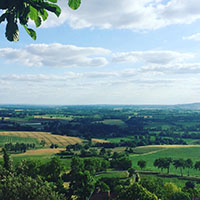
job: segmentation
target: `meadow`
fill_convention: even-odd
[[[139,147],[135,148],[135,152],[136,150],[138,154],[132,154],[129,156],[132,161],[132,165],[134,169],[140,170],[141,169],[137,166],[137,162],[140,160],[145,160],[147,164],[146,168],[144,169],[147,171],[161,171],[153,165],[155,159],[160,158],[170,157],[173,159],[181,159],[179,158],[185,159],[185,160],[189,158],[195,163],[196,161],[200,161],[200,156],[199,158],[200,152],[200,145],[153,145],[151,146]],[[180,170],[175,168],[172,164],[170,168],[170,173],[173,174],[180,174]],[[190,176],[199,176],[200,172],[199,171],[194,169],[190,169]],[[187,176],[187,169],[183,169],[183,174]]]

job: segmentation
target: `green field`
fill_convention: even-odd
[[[154,151],[153,150],[151,146],[149,149],[146,147],[140,149],[141,151],[145,149],[146,152],[142,154],[132,154],[131,153],[130,158],[132,161],[133,168],[139,170],[139,167],[137,166],[137,162],[142,159],[143,161],[144,159],[147,163],[145,170],[154,171],[161,171],[154,167],[153,164],[155,159],[160,158],[166,157],[170,157],[173,159],[179,159],[181,158],[186,159],[191,158],[194,164],[196,161],[200,161],[200,146],[195,147],[191,147],[189,146],[187,147],[182,147],[166,148],[158,149]],[[200,172],[194,169],[190,169],[190,175],[193,176],[200,176]],[[180,174],[180,170],[178,168],[177,170],[173,167],[175,166],[171,166],[170,171],[170,173],[176,174]],[[183,172],[184,175],[188,174],[187,173],[187,169],[184,169]]]
[[[37,146],[41,146],[40,145],[37,139],[35,138],[26,138],[15,136],[0,135],[0,147],[2,147],[7,143],[33,143]]]
[[[106,140],[111,142],[118,143],[122,140],[127,141],[133,140],[134,138],[134,136],[130,136],[126,137],[122,137],[110,138],[106,138]]]
[[[108,125],[124,126],[126,126],[125,122],[119,119],[105,119],[107,120],[99,121],[97,122],[102,123]]]

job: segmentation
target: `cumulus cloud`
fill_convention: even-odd
[[[57,43],[52,44],[32,44],[20,49],[4,48],[0,49],[0,58],[4,59],[9,63],[20,63],[24,65],[31,66],[37,66],[70,67],[90,67],[103,66],[109,63],[105,56],[111,53],[109,50],[103,48],[87,47],[80,47],[72,45],[65,45]]]
[[[88,0],[82,2],[81,7],[77,11],[73,11],[68,8],[65,1],[60,1],[60,5],[62,9],[62,13],[59,19],[52,15],[51,14],[48,21],[44,25],[44,27],[57,26],[66,22],[73,28],[84,28],[88,27],[92,28],[97,27],[103,29],[119,29],[142,30],[152,30],[167,26],[173,24],[188,24],[200,18],[200,5],[198,0],[171,0],[167,1],[163,0],[126,0],[125,2],[120,0],[111,1],[105,0]]]
[[[124,62],[140,62],[142,61],[147,63],[160,64],[164,65],[172,62],[179,62],[189,58],[191,58],[195,56],[189,53],[182,53],[174,51],[164,51],[160,50],[162,51],[140,51],[124,52],[113,54],[113,62],[119,62],[117,63]]]
[[[195,33],[197,34],[194,34],[190,36],[185,36],[181,39],[186,40],[191,40],[200,41],[200,33]]]

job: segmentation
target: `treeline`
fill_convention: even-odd
[[[190,173],[190,169],[193,169],[200,170],[200,161],[196,161],[194,164],[193,161],[190,159],[181,159],[183,158],[177,159],[172,159],[171,157],[168,157],[164,158],[159,158],[155,160],[153,164],[154,164],[154,166],[162,170],[160,171],[163,171],[163,169],[167,169],[167,173],[171,172],[170,171],[170,168],[172,164],[176,169],[180,169],[180,175],[183,176],[183,169],[187,169],[187,174],[189,177]]]
[[[8,143],[4,145],[4,149],[5,147],[6,151],[13,152],[25,152],[30,149],[35,149],[35,144],[33,143],[14,143],[16,144],[10,143]]]

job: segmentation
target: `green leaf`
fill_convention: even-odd
[[[18,41],[19,39],[19,32],[17,23],[12,22],[8,22],[6,26],[6,32],[5,34],[8,40],[11,41]]]
[[[36,33],[33,29],[27,28],[24,24],[24,27],[26,31],[31,37],[32,39],[36,40]]]
[[[75,10],[79,8],[81,3],[81,0],[68,0],[68,4],[71,9]]]
[[[39,13],[43,20],[44,21],[48,18],[48,14],[46,10],[44,9],[40,9]]]
[[[53,3],[57,3],[57,0],[48,0],[48,1]]]
[[[45,2],[44,1],[43,5],[46,10],[47,8],[47,10],[55,13],[58,18],[61,13],[61,10],[59,6]]]
[[[30,10],[29,15],[31,19],[35,22],[36,27],[39,27],[41,25],[41,21],[42,21],[40,17],[39,16],[39,11],[38,13],[37,9],[33,8],[35,7],[30,6]]]

